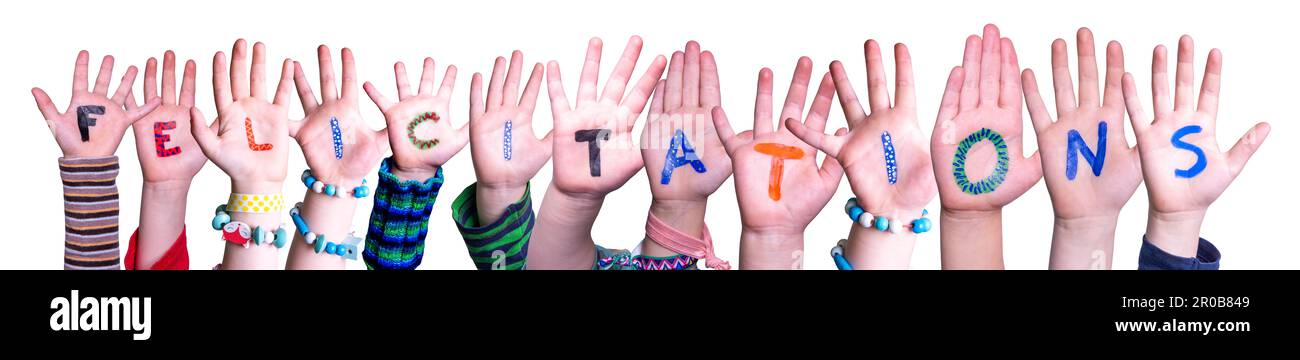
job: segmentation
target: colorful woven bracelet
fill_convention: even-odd
[[[429,217],[444,180],[443,169],[437,170],[434,177],[421,181],[409,180],[403,181],[390,172],[393,159],[389,158],[381,162],[378,181],[363,254],[367,268],[385,270],[414,270],[421,263],[428,226]]]
[[[211,223],[214,230],[221,231],[223,240],[240,245],[247,248],[251,245],[259,245],[270,244],[281,249],[290,239],[288,233],[282,224],[274,230],[258,227],[252,227],[246,223],[238,221],[232,221],[227,209],[227,204],[218,205]]]
[[[483,224],[478,217],[476,196],[477,182],[465,188],[454,201],[452,207],[452,216],[464,240],[471,259],[479,270],[520,270],[525,268],[531,234],[535,221],[535,215],[532,208],[530,184],[526,184],[525,191],[519,200],[509,205],[495,221],[489,224]]]
[[[299,201],[290,211],[290,215],[298,231],[304,238],[306,244],[313,246],[313,251],[318,254],[324,252],[331,255],[336,255],[348,260],[355,260],[357,257],[357,246],[361,243],[361,239],[351,233],[341,242],[332,242],[327,240],[325,234],[318,234],[311,232],[309,227],[300,214],[300,210],[303,203]]]

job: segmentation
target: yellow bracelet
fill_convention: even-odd
[[[230,212],[261,213],[271,213],[283,211],[285,207],[282,194],[240,194],[232,193],[229,198],[226,208]]]

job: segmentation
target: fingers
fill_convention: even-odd
[[[843,168],[836,158],[833,156],[826,156],[823,160],[819,173],[825,186],[832,191],[837,188],[840,181],[843,175]],[[848,133],[847,129],[840,128],[835,133],[837,137],[843,136]]]
[[[129,66],[126,72],[123,76],[115,93],[111,98],[112,101],[119,104],[124,104],[126,96],[131,92],[137,73],[137,68],[134,66]],[[147,103],[154,99],[146,99],[145,102]]]
[[[1021,83],[1019,78],[1020,68],[1018,62],[1018,58],[1013,44],[1009,38],[1001,38],[1001,53],[1002,64],[999,96],[998,105],[1004,108],[1010,108],[1020,112],[1022,105]]]
[[[483,100],[482,79],[481,73],[474,73],[471,80],[469,101],[470,117],[470,122],[474,122],[486,112],[485,105]]]
[[[158,85],[157,76],[158,68],[157,60],[151,57],[146,62],[146,66],[142,85],[144,93],[144,99],[149,99],[158,96]],[[170,103],[172,100],[166,100]]]
[[[1262,122],[1257,124],[1242,137],[1236,143],[1230,150],[1228,154],[1228,161],[1233,179],[1240,174],[1246,164],[1252,156],[1258,149],[1271,131],[1271,126],[1267,123]]]
[[[256,42],[253,48],[251,72],[250,85],[250,93],[253,98],[260,99],[266,99],[266,74],[265,45],[260,42]]]
[[[665,109],[677,109],[681,107],[682,103],[682,99],[681,95],[684,85],[684,77],[685,55],[683,52],[674,52],[672,55],[665,86]]]
[[[419,95],[431,95],[433,90],[436,68],[434,59],[430,57],[426,57],[423,62],[423,66],[418,91]],[[407,82],[407,76],[405,73],[405,66],[403,65],[399,84]],[[401,89],[399,86],[399,91],[405,92],[409,93],[409,89]],[[444,76],[444,78],[444,84],[446,81]]]
[[[816,130],[811,129],[803,124],[794,119],[785,119],[785,126],[797,137],[802,141],[832,157],[838,157],[841,149],[845,141],[845,137],[828,135]]]
[[[219,148],[220,139],[213,128],[207,123],[198,107],[190,108],[191,132],[203,152],[210,158],[215,158],[215,155]]]
[[[1061,39],[1056,39],[1052,45],[1052,53],[1051,60],[1053,71],[1053,81],[1055,93],[1057,113],[1059,115],[1074,111],[1078,107],[1068,61],[1068,54],[1066,48],[1066,42]]]
[[[700,84],[701,62],[700,45],[695,41],[689,41],[686,46],[684,57],[683,87],[682,96],[682,102],[683,106],[692,107],[696,107],[700,106]]]
[[[554,61],[549,61],[547,67],[547,89],[551,102],[551,106],[553,114],[560,114],[570,109],[570,105],[565,94],[558,62]],[[599,41],[597,38],[593,41]]]
[[[449,65],[444,72],[444,77],[436,96],[449,98],[453,95],[455,83],[459,71],[455,65]],[[432,67],[432,60],[429,58],[428,66]],[[430,81],[432,81],[432,75],[430,75]],[[432,68],[430,68],[430,72],[432,72]]]
[[[498,56],[495,60],[492,75],[490,79],[487,96],[486,108],[489,110],[495,109],[502,105],[503,91],[506,73],[508,69],[506,58]]]
[[[701,73],[700,84],[700,106],[707,108],[715,106],[721,106],[720,82],[716,60],[712,52],[708,51],[701,52],[701,62],[700,69]]]
[[[663,56],[659,54],[653,61],[642,76],[637,82],[625,100],[623,98],[623,106],[631,110],[633,114],[638,114],[643,111],[650,96],[663,73],[667,65],[667,59]],[[629,131],[635,122],[629,121]]]
[[[601,101],[612,104],[616,104],[621,102],[627,85],[633,72],[643,45],[642,39],[638,36],[632,36],[627,45],[610,78],[607,82],[604,90],[601,95]],[[647,99],[650,92],[653,88],[653,82],[645,93]],[[658,75],[655,76],[657,81]]]
[[[1079,107],[1087,107],[1089,108],[1098,107],[1100,102],[1098,91],[1099,80],[1097,66],[1094,38],[1092,32],[1087,28],[1080,28],[1077,33],[1077,39],[1076,43],[1078,55],[1079,77]]]
[[[1210,115],[1210,119],[1215,119],[1217,115],[1219,99],[1220,85],[1220,80],[1222,69],[1222,55],[1220,50],[1216,49],[1212,49],[1208,57],[1200,94],[1198,105],[1198,111],[1206,113]]]
[[[335,77],[331,54],[329,49],[325,44],[318,46],[318,61],[321,95],[323,103],[329,103],[338,99],[338,94],[335,82]]]
[[[537,149],[538,153],[540,154],[542,159],[550,159],[552,155],[553,151],[553,139],[554,131],[553,129],[550,131],[539,140],[541,144]]]
[[[805,120],[805,125],[809,128],[815,131],[820,132],[824,131],[835,92],[833,81],[828,71],[823,77],[818,90],[813,100],[812,106],[808,115]]]
[[[224,53],[218,51],[213,58],[212,82],[213,86],[213,93],[216,106],[220,109],[233,102],[231,85],[229,81],[228,64]]]
[[[936,124],[936,130],[943,122],[950,121],[959,113],[961,106],[959,102],[964,101],[965,85],[966,80],[963,67],[954,67],[950,72],[939,108]]]
[[[282,63],[282,67],[275,95],[272,101],[273,105],[282,106],[287,105],[294,90],[297,64],[290,59],[285,59]],[[310,89],[307,90],[310,94]]]
[[[388,153],[391,149],[391,143],[389,139],[388,131],[387,127],[374,131],[372,141],[374,141],[380,154],[384,154]]]
[[[43,90],[39,88],[32,88],[32,94],[39,110],[46,121],[53,121],[60,118],[60,114],[47,93]]]
[[[773,132],[772,113],[772,98],[773,74],[771,70],[766,67],[760,70],[755,101],[753,131],[756,134],[763,134]],[[717,111],[714,112],[716,117]]]
[[[596,89],[598,78],[599,66],[601,59],[603,43],[600,38],[593,37],[589,42],[579,81],[578,96],[577,100],[579,104],[596,100]]]
[[[368,81],[363,84],[363,89],[372,101],[382,112],[386,112],[393,104],[393,102],[385,97],[371,82]]]
[[[894,51],[896,76],[895,95],[895,108],[900,108],[915,112],[916,105],[915,100],[915,83],[913,72],[912,58],[906,45],[900,43],[895,45]]]
[[[803,118],[803,110],[804,104],[807,98],[808,87],[812,71],[812,61],[807,57],[801,57],[798,61],[794,73],[781,114],[780,119],[792,118],[799,119]]]
[[[1035,132],[1040,134],[1048,128],[1052,123],[1052,119],[1048,113],[1040,93],[1034,73],[1031,69],[1025,69],[1022,75],[1022,79],[1024,90],[1024,96],[1027,102],[1027,107]]]
[[[1123,52],[1121,45],[1116,41],[1108,42],[1106,59],[1107,65],[1105,87],[1102,103],[1103,106],[1110,106],[1123,104],[1122,78],[1125,71]]]
[[[183,107],[193,107],[195,102],[195,90],[196,68],[196,63],[192,60],[187,60],[185,65],[180,92],[178,100],[179,105]]]
[[[311,113],[319,104],[317,99],[311,87],[299,62],[293,61],[293,81],[296,85],[297,90],[304,113]]]
[[[355,67],[355,61],[354,54],[350,48],[345,47],[342,51],[342,80],[340,85],[341,99],[354,103],[357,96],[357,79]]]
[[[981,61],[979,87],[980,105],[986,105],[998,104],[1002,63],[1001,36],[998,28],[994,25],[989,24],[984,27]]]
[[[504,83],[502,105],[513,105],[518,103],[519,95],[519,87],[522,75],[523,59],[522,51],[516,50],[512,52],[509,69]]]
[[[664,102],[665,93],[664,95],[666,81],[660,80],[657,84],[652,96],[649,109],[649,119],[653,120],[662,115],[665,111]]]
[[[245,39],[238,39],[232,47],[230,72],[229,77],[230,90],[234,100],[238,100],[250,96],[249,86],[247,45]]]
[[[164,55],[163,65],[161,77],[162,77],[161,92],[158,96],[161,96],[164,104],[176,104],[178,101],[176,91],[176,61],[174,52],[167,50]]]
[[[161,105],[161,99],[157,98],[154,98],[147,101],[141,106],[128,111],[127,112],[128,121],[133,123],[139,120]]]
[[[112,70],[114,65],[114,58],[110,55],[103,58],[96,80],[94,90],[93,88],[93,93],[105,96],[107,96],[107,93],[112,74]]]
[[[866,61],[868,85],[869,105],[873,113],[882,110],[886,110],[890,108],[890,97],[880,49],[878,43],[874,40],[868,40],[864,46],[864,50]]]
[[[1145,112],[1138,96],[1134,77],[1129,73],[1125,73],[1122,77],[1122,83],[1123,95],[1125,102],[1125,106],[1129,115],[1130,121],[1136,135],[1144,133],[1150,125],[1150,119]]]
[[[718,106],[711,109],[712,120],[718,137],[729,155],[734,153],[734,148],[739,145],[735,139],[736,135],[729,122],[722,107]]]
[[[125,109],[129,112],[134,110],[138,108],[139,106],[134,96],[133,90],[128,92],[126,96],[124,106],[125,104]]]
[[[830,73],[834,82],[843,113],[850,128],[856,128],[866,118],[866,114],[860,103],[858,96],[853,88],[850,80],[841,62],[837,60],[831,63],[830,68]]]
[[[1154,51],[1152,65],[1152,93],[1153,107],[1156,119],[1166,118],[1164,115],[1172,111],[1172,107],[1169,89],[1169,80],[1167,66],[1167,49],[1162,45],[1158,45]]]
[[[1174,110],[1189,110],[1193,108],[1194,80],[1194,49],[1192,37],[1185,35],[1180,38],[1177,57],[1176,78],[1176,83],[1174,101]]]
[[[982,39],[978,36],[972,35],[967,38],[964,50],[962,68],[964,72],[964,80],[960,95],[960,110],[974,109],[979,104],[980,76]]]
[[[528,114],[532,114],[536,106],[536,101],[540,91],[540,86],[542,81],[544,69],[541,63],[535,63],[527,82],[525,86],[524,92],[518,106],[524,109]]]
[[[408,75],[404,63],[399,61],[394,64],[394,73],[395,83],[397,87],[398,100],[401,101],[411,97],[409,81]],[[425,86],[422,78],[420,89],[421,95],[425,90]],[[423,75],[433,76],[427,70]],[[369,92],[368,88],[366,91]]]
[[[89,55],[88,51],[82,50],[78,54],[74,67],[73,93],[82,93],[87,91],[87,86]]]

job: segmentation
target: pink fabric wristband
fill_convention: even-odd
[[[699,259],[704,259],[707,267],[712,269],[727,270],[731,269],[729,263],[717,257],[714,251],[711,237],[706,224],[702,229],[702,238],[697,239],[673,228],[658,218],[651,212],[646,223],[646,234],[647,238],[669,250]]]

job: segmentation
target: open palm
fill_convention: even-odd
[[[138,70],[133,66],[129,67],[112,98],[107,97],[114,61],[113,56],[104,56],[93,91],[87,87],[89,52],[82,50],[78,55],[74,71],[74,79],[70,102],[66,111],[60,113],[47,93],[38,87],[31,90],[36,103],[64,156],[69,158],[109,156],[116,151],[127,127],[155,109],[161,101],[149,100],[144,107],[137,107],[129,110],[125,109],[125,100],[130,94]]]
[[[196,65],[192,60],[186,62],[179,98],[176,89],[176,60],[173,51],[168,51],[164,54],[161,93],[158,91],[157,60],[151,57],[147,63],[144,78],[144,96],[146,100],[161,98],[161,105],[133,124],[136,146],[145,182],[190,181],[207,162],[207,158],[199,147],[190,130],[190,109],[194,107],[194,93]],[[128,95],[126,105],[128,109],[136,109],[136,103],[133,95]]]
[[[650,107],[648,121],[641,135],[642,155],[653,198],[663,200],[702,200],[714,193],[731,174],[731,162],[713,124],[711,109],[721,105],[721,99],[716,61],[710,51],[701,52],[699,44],[692,40],[686,47],[686,51],[674,53],[668,69],[668,80],[661,80],[656,88]],[[687,157],[687,146],[691,147],[697,159],[703,163],[703,172],[697,171],[692,164],[680,164],[674,169],[665,166],[671,147],[677,158]],[[684,141],[674,144],[677,131],[682,131]],[[664,177],[664,171],[669,171],[668,177]]]
[[[279,184],[286,178],[289,133],[287,116],[292,87],[293,62],[288,59],[284,61],[278,86],[272,102],[267,101],[265,78],[265,46],[259,42],[253,46],[251,74],[247,56],[247,43],[242,39],[236,41],[232,51],[232,61],[227,72],[227,60],[221,51],[213,57],[213,91],[218,113],[215,127],[207,123],[197,107],[191,108],[191,131],[206,156],[230,176],[233,182],[254,184],[258,183]],[[279,191],[278,186],[270,186],[269,190]]]
[[[341,185],[345,189],[354,187],[376,167],[388,146],[385,130],[375,131],[366,127],[359,113],[354,57],[350,49],[344,48],[341,52],[343,74],[340,89],[336,90],[332,60],[328,47],[321,45],[318,50],[321,96],[322,102],[318,103],[299,63],[295,63],[295,80],[306,118],[301,122],[291,124],[291,134],[300,145],[307,163],[315,177],[327,183]]]
[[[549,133],[542,139],[537,138],[532,127],[532,121],[544,69],[540,63],[534,64],[521,98],[519,88],[523,65],[523,53],[514,50],[507,68],[506,59],[501,57],[496,58],[485,101],[483,94],[483,80],[481,74],[475,74],[471,82],[470,117],[469,129],[472,155],[476,175],[480,185],[489,188],[522,188],[549,161],[553,147]]]
[[[425,58],[418,93],[412,93],[405,66],[401,61],[393,66],[397,86],[398,102],[394,103],[367,81],[363,87],[371,99],[383,113],[386,121],[388,146],[392,149],[395,166],[399,169],[432,173],[448,161],[465,146],[468,140],[468,128],[463,125],[457,129],[452,126],[449,108],[457,72],[456,66],[448,66],[440,88],[434,89],[435,64],[433,58]],[[433,144],[433,140],[438,142],[431,147],[422,147],[421,144]]]

